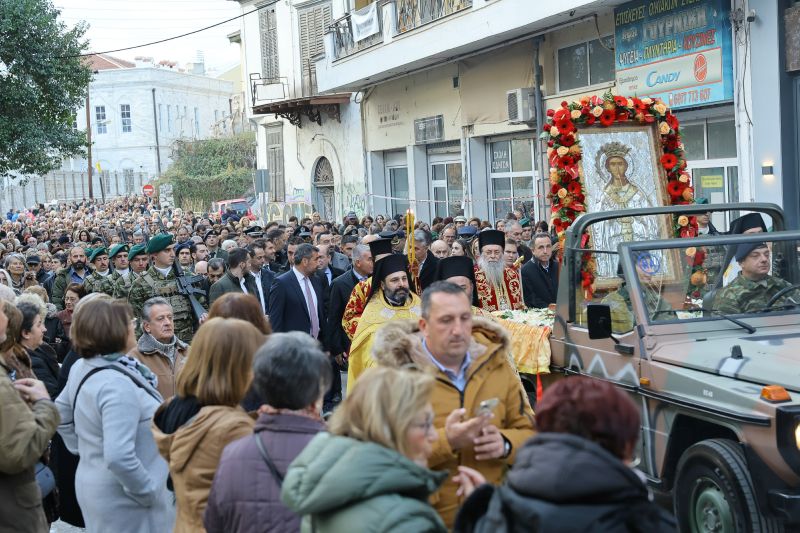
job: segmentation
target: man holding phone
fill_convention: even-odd
[[[499,483],[508,464],[512,464],[517,449],[534,434],[533,413],[521,382],[509,358],[509,335],[493,321],[473,316],[470,300],[462,288],[450,282],[440,281],[429,286],[423,294],[419,327],[423,337],[422,348],[436,368],[436,385],[431,402],[435,412],[434,425],[439,437],[429,460],[429,468],[436,470],[449,470],[452,476],[458,474],[458,466],[468,466],[477,470],[491,483]],[[445,483],[432,501],[448,528],[452,528],[460,501],[455,483]]]

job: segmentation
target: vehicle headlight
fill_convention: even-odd
[[[795,442],[798,449],[799,451],[800,449],[800,422],[798,422],[795,427],[795,433],[794,431],[795,437]]]

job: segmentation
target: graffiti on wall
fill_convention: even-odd
[[[337,191],[337,196],[342,199],[341,212],[345,214],[350,211],[354,211],[360,219],[367,214],[367,197],[364,191],[363,185],[358,185],[349,183],[341,185],[340,190],[342,192]]]
[[[304,201],[299,201],[295,202],[268,202],[266,205],[266,211],[265,222],[280,221],[287,222],[291,216],[295,216],[301,220],[306,217],[310,217],[312,213],[313,209],[311,204]]]

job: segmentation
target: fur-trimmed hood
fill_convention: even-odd
[[[409,319],[390,321],[376,332],[372,348],[372,357],[379,366],[400,367],[412,364],[422,368],[431,368],[435,366],[426,355],[422,346],[422,337],[417,320]],[[473,359],[479,359],[492,347],[510,357],[510,340],[508,332],[499,323],[483,317],[473,317],[472,340],[470,344],[469,351]]]

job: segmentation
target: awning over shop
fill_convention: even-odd
[[[277,117],[285,118],[293,125],[301,127],[301,120],[303,116],[321,126],[323,113],[332,119],[340,121],[340,111],[339,106],[350,101],[351,93],[336,93],[338,94],[322,95],[275,101],[253,106],[253,115],[273,114]]]

